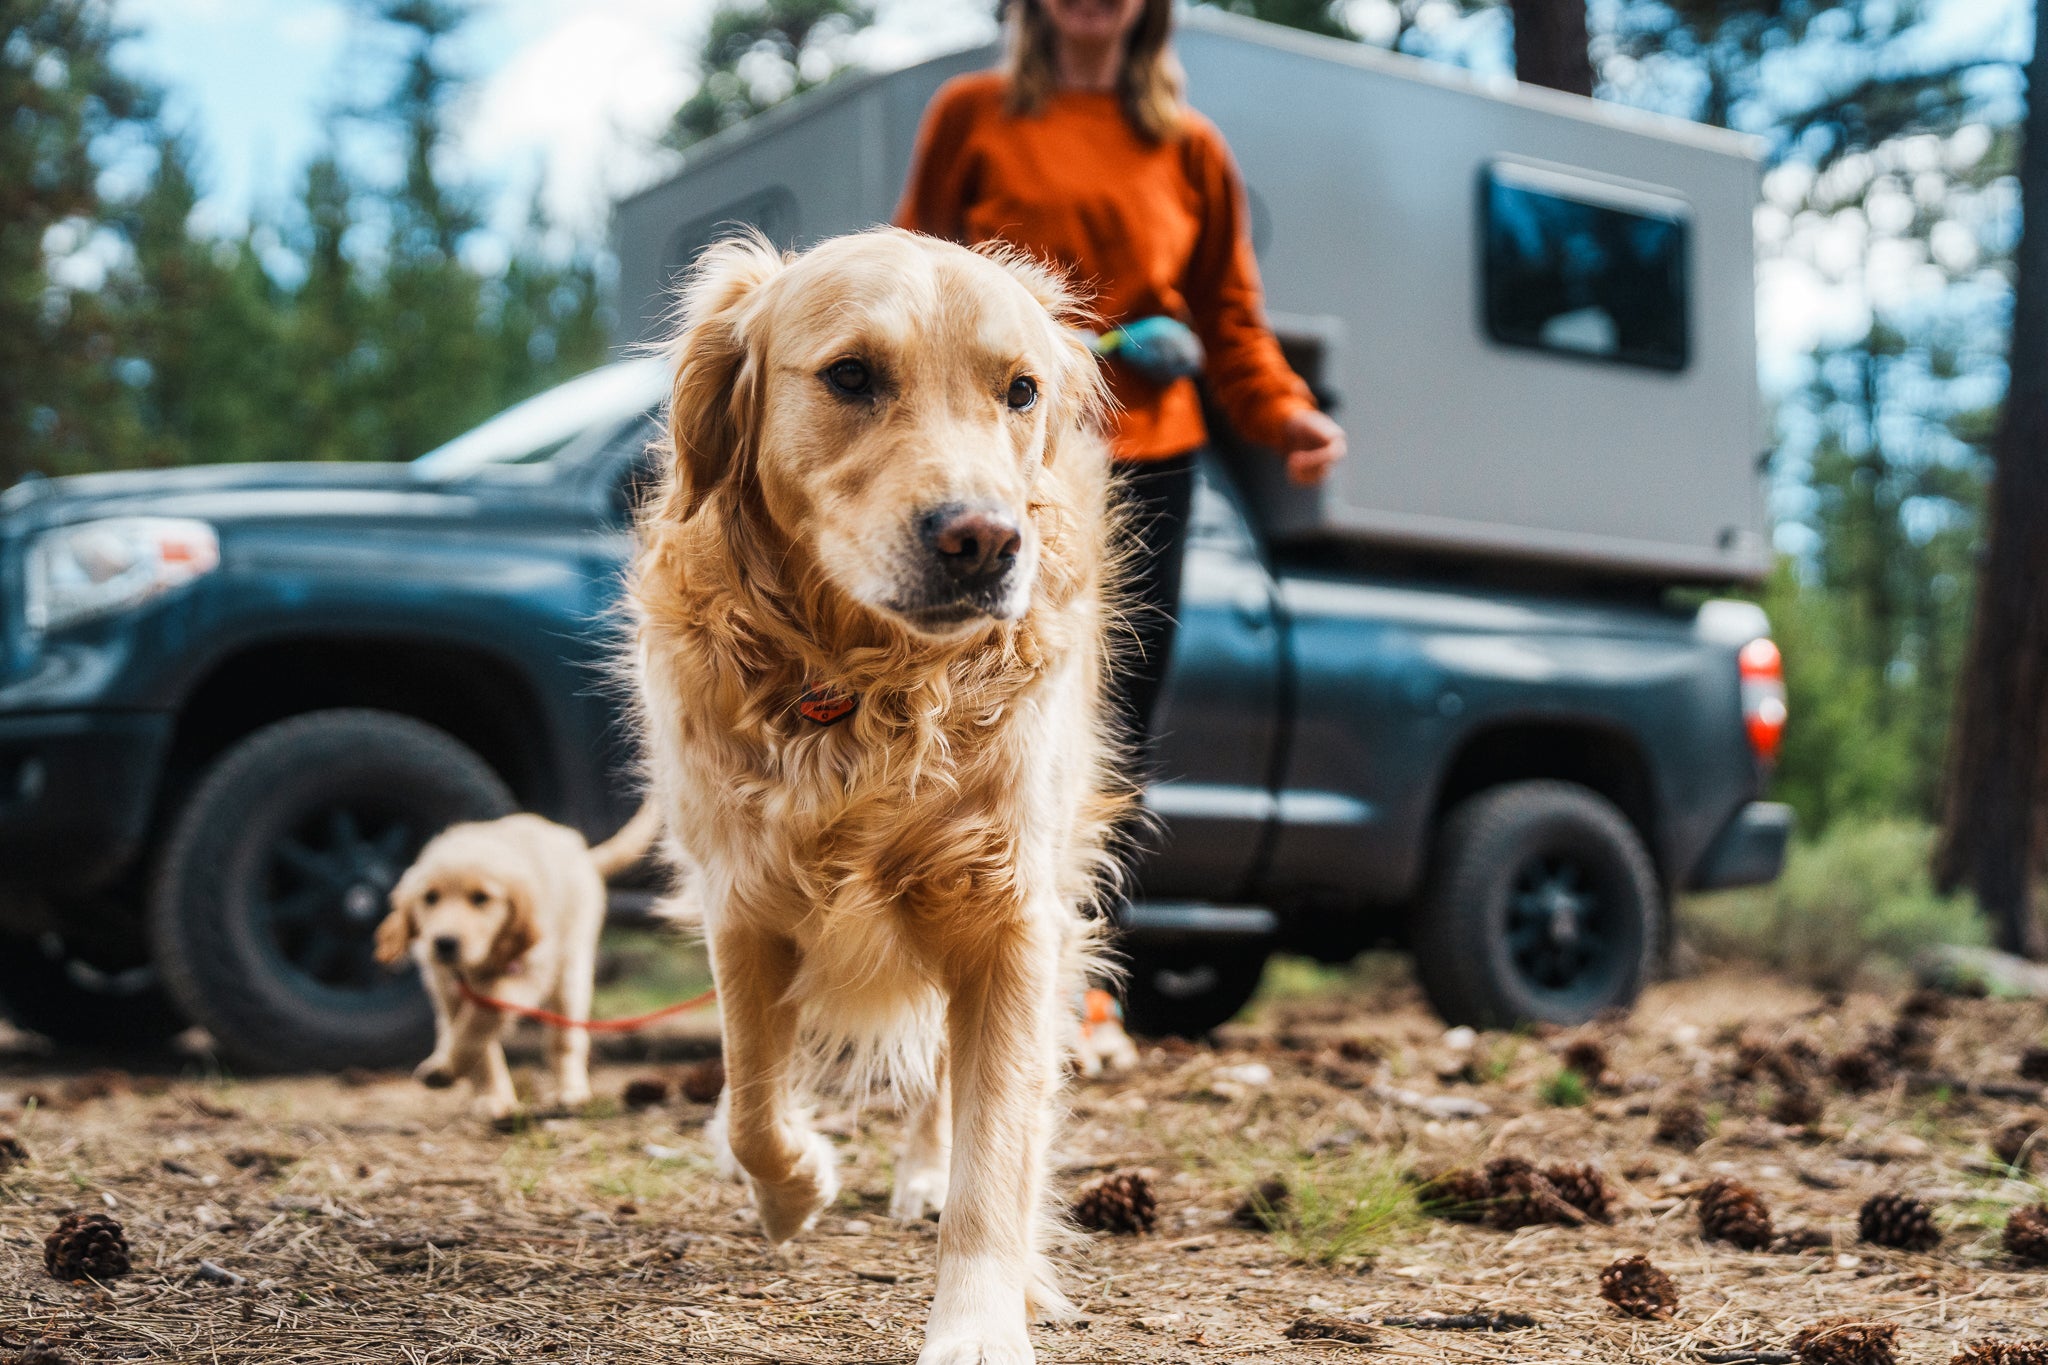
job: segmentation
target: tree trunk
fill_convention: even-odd
[[[1592,95],[1594,76],[1590,59],[1585,0],[1511,0],[1517,80],[1586,96]]]
[[[1987,498],[1985,538],[1968,660],[1962,678],[1950,748],[1942,841],[1936,857],[1936,879],[1946,889],[1968,887],[1994,923],[2000,948],[2033,955],[2042,947],[2031,904],[2048,723],[2048,22],[2037,26],[2021,155],[2022,234],[2015,256],[2015,301],[2009,350],[2009,388],[1993,453],[1993,475]]]

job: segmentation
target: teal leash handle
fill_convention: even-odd
[[[1100,357],[1118,360],[1154,382],[1164,384],[1201,374],[1206,359],[1200,340],[1184,323],[1167,316],[1150,316],[1134,320],[1097,335],[1083,333],[1091,350]]]

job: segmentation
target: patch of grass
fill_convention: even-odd
[[[1543,1083],[1540,1094],[1544,1104],[1559,1108],[1571,1108],[1582,1107],[1588,1100],[1588,1087],[1586,1078],[1573,1069],[1566,1067],[1558,1070]]]
[[[1276,1244],[1293,1260],[1326,1267],[1368,1262],[1420,1226],[1424,1218],[1402,1166],[1380,1155],[1346,1157],[1335,1161],[1305,1163],[1284,1177],[1290,1195],[1282,1208],[1260,1208]]]
[[[1278,1002],[1306,1000],[1336,996],[1375,997],[1384,995],[1412,982],[1412,973],[1406,955],[1384,952],[1367,953],[1342,966],[1331,966],[1308,958],[1282,954],[1276,955],[1268,962],[1253,1008]]]
[[[1903,967],[1920,949],[1943,944],[1982,945],[1987,929],[1968,897],[1942,897],[1934,891],[1927,871],[1936,833],[1928,826],[1898,820],[1858,822],[1837,820],[1818,841],[1794,843],[1784,875],[1773,886],[1686,898],[1677,910],[1682,931],[1708,957],[1762,962],[1824,989],[1847,988],[1869,966]]]
[[[1475,1074],[1482,1084],[1495,1084],[1504,1080],[1520,1057],[1521,1049],[1520,1043],[1511,1035],[1490,1043],[1476,1061]]]
[[[594,996],[593,1013],[601,1019],[641,1014],[693,996],[712,986],[708,959],[700,943],[682,930],[662,927],[617,927],[605,929],[600,948],[599,984]]]

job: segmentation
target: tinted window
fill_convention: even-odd
[[[1482,188],[1485,322],[1494,339],[1508,344],[1676,370],[1685,367],[1689,355],[1690,213],[1680,200],[1546,169],[1501,163],[1488,168]]]

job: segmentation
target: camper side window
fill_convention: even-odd
[[[1486,168],[1481,190],[1485,320],[1490,335],[1500,343],[1671,370],[1682,370],[1689,361],[1691,213],[1683,200],[1541,167],[1498,162]]]

